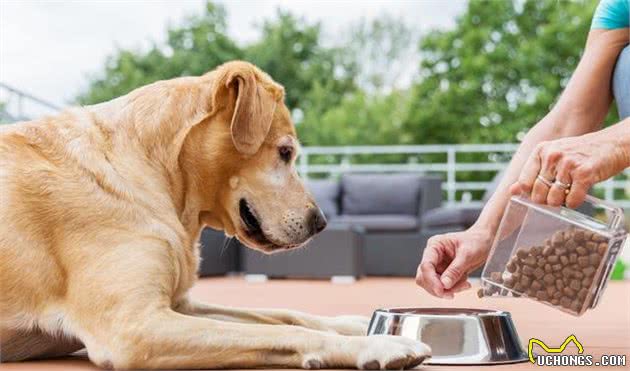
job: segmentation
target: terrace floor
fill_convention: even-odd
[[[444,300],[433,298],[416,287],[411,278],[367,278],[352,284],[332,284],[327,281],[289,280],[272,280],[265,283],[248,283],[241,277],[201,279],[193,290],[193,297],[225,305],[252,307],[290,308],[324,315],[355,314],[371,315],[373,310],[381,307],[418,306],[463,307],[499,309],[511,312],[521,339],[526,348],[529,337],[539,338],[551,346],[559,346],[569,334],[575,334],[584,347],[585,354],[592,354],[597,361],[602,354],[622,354],[626,356],[626,362],[630,362],[630,282],[610,282],[599,307],[578,318],[565,314],[543,305],[521,299],[478,299],[473,289],[458,295],[454,300]],[[51,370],[98,370],[83,355],[58,360],[0,364],[1,371]],[[490,370],[533,370],[539,367],[529,363],[486,367]],[[458,366],[423,366],[423,370],[449,371],[473,368]],[[553,367],[554,370],[563,370],[563,367]],[[608,367],[600,367],[600,369],[615,369]],[[473,367],[476,371],[484,367]]]

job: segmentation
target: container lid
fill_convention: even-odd
[[[529,208],[532,208],[542,213],[560,218],[567,222],[580,227],[585,228],[597,233],[613,236],[624,232],[624,215],[623,210],[619,207],[589,195],[586,197],[585,202],[590,204],[596,210],[604,210],[606,217],[605,221],[600,220],[576,210],[562,206],[556,207],[534,203],[526,196],[521,195],[512,197],[512,201],[522,204]]]

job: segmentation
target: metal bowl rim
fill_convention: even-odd
[[[498,310],[485,309],[467,308],[454,308],[432,307],[397,307],[395,308],[383,308],[375,310],[373,314],[380,313],[392,316],[406,317],[407,316],[435,316],[442,317],[451,316],[474,317],[511,317],[509,312]]]

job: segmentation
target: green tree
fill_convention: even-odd
[[[496,1],[471,0],[452,30],[430,32],[422,37],[419,50],[410,47],[418,37],[418,33],[399,19],[384,15],[370,22],[363,20],[348,27],[336,46],[324,45],[321,27],[282,10],[262,24],[260,37],[251,44],[239,46],[226,35],[225,8],[208,2],[204,13],[186,19],[181,25],[168,30],[167,42],[163,45],[155,45],[147,51],[119,50],[109,60],[103,72],[77,100],[85,104],[100,102],[126,93],[134,88],[156,80],[191,74],[201,74],[228,60],[239,58],[255,63],[286,87],[287,103],[294,114],[302,140],[309,145],[342,145],[367,144],[512,142],[547,112],[567,82],[579,59],[597,0],[559,2],[554,0]],[[419,58],[422,62],[410,90],[401,89],[400,72],[409,61]]]
[[[261,29],[261,36],[259,40],[245,48],[245,59],[255,64],[268,73],[286,88],[286,103],[290,109],[311,110],[320,110],[322,105],[328,107],[338,104],[345,93],[354,90],[354,79],[356,72],[352,64],[343,62],[339,48],[322,46],[322,35],[320,23],[310,24],[303,19],[284,11],[278,11],[276,18],[264,22]],[[310,92],[321,87],[327,91],[326,99],[316,102],[312,101],[313,96]]]
[[[224,7],[208,2],[203,14],[189,17],[179,26],[169,29],[166,45],[155,45],[147,51],[120,50],[110,57],[101,76],[92,80],[87,90],[77,98],[81,104],[93,104],[114,98],[153,81],[187,75],[200,75],[229,60],[244,59],[257,65],[286,87],[286,102],[290,109],[312,110],[337,105],[347,91],[354,90],[354,71],[352,65],[345,65],[338,49],[322,46],[320,24],[308,24],[305,20],[279,10],[276,17],[262,23],[260,39],[242,48],[227,36],[226,13]],[[325,88],[328,93],[324,101],[309,102],[310,92],[317,87]]]
[[[186,19],[181,26],[167,30],[168,35],[166,45],[155,45],[147,51],[120,50],[110,57],[106,64],[104,74],[92,80],[87,90],[77,98],[81,104],[93,104],[108,100],[127,93],[137,87],[159,80],[188,75],[200,75],[229,60],[243,58],[243,51],[226,34],[225,9],[221,6],[208,2],[204,12],[200,15],[192,16]]]
[[[407,115],[408,95],[403,91],[396,91],[386,95],[372,95],[359,91],[353,94],[346,96],[340,104],[332,107],[316,117],[311,117],[311,112],[307,112],[307,116],[302,125],[298,126],[301,141],[307,145],[346,145],[350,144],[371,145],[380,145],[396,143],[410,142],[412,138],[405,138],[405,133],[401,133],[401,127]],[[317,90],[320,94],[325,95],[325,90]]]
[[[418,58],[417,45],[420,33],[417,29],[410,25],[402,18],[386,13],[370,21],[362,19],[349,26],[345,39],[342,44],[343,55],[349,65],[353,65],[356,70],[356,80],[359,87],[369,93],[374,94],[386,95],[391,91],[403,88],[406,84],[410,74],[415,71]]]
[[[405,130],[412,135],[415,143],[466,143],[515,142],[519,134],[530,127],[546,114],[568,81],[580,58],[597,0],[569,1],[542,0],[510,1],[489,1],[471,0],[466,11],[460,16],[454,29],[447,31],[434,31],[425,36],[420,43],[422,61],[420,67],[420,82],[413,88],[412,105],[404,126]]]
[[[352,76],[356,85],[355,90],[350,83],[342,91],[343,98],[339,100],[340,93],[331,94],[330,86],[320,80],[307,92],[306,99],[309,104],[305,106],[303,121],[298,127],[301,140],[308,145],[369,145],[406,143],[411,141],[411,135],[402,131],[402,125],[407,115],[409,96],[407,90],[398,88],[404,85],[403,77],[409,74],[410,63],[415,63],[415,43],[418,33],[401,19],[385,14],[379,18],[369,21],[362,19],[349,26],[336,51],[337,58],[341,60],[340,65],[350,72],[346,76]]]

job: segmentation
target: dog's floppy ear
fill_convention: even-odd
[[[216,86],[220,90],[227,89],[229,100],[228,104],[233,104],[233,112],[231,122],[231,134],[236,149],[243,154],[251,155],[256,153],[264,141],[269,131],[275,110],[283,95],[283,89],[272,81],[269,77],[256,69],[253,65],[243,62],[231,62],[222,66],[220,82],[224,86]]]

